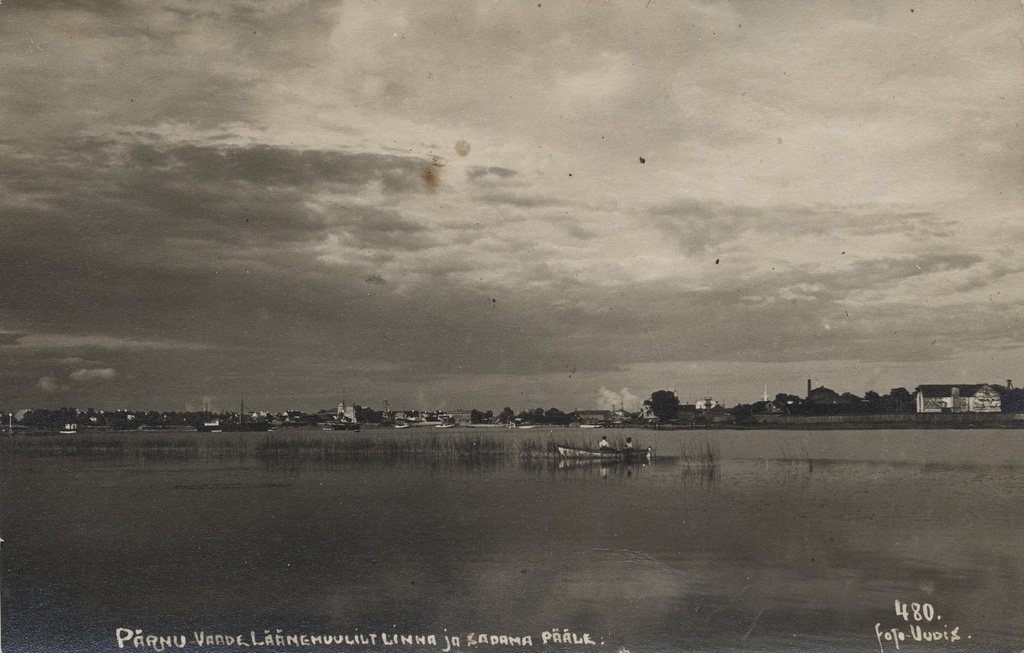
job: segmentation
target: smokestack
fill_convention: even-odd
[[[807,398],[810,398],[812,387],[812,383],[811,379],[807,379]]]
[[[1014,389],[1013,386],[1013,384],[1011,379],[1007,379],[1006,385],[1008,390],[1010,390]]]

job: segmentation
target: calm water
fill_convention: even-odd
[[[901,651],[1021,651],[1024,645],[1024,433],[1011,431],[729,432],[631,432],[627,433],[658,453],[651,466],[580,464],[563,467],[549,460],[457,463],[424,459],[335,462],[216,458],[3,455],[0,491],[2,554],[2,631],[4,652],[155,650],[117,637],[120,627],[187,639],[184,650],[240,651],[246,647],[195,643],[195,630],[264,644],[266,635],[374,635],[372,644],[264,646],[259,651],[444,650],[445,635],[459,637],[459,650],[688,651],[860,651],[897,650],[875,631],[897,629]],[[538,429],[528,432],[486,431],[488,437],[595,439],[591,431]],[[533,647],[468,643],[469,633],[532,638]],[[687,464],[680,456],[710,445],[722,458],[715,467]],[[595,641],[561,646],[543,641],[556,628]],[[438,644],[385,644],[382,636],[434,636]],[[944,641],[914,641],[915,624]],[[896,600],[908,603],[907,620],[896,614]]]

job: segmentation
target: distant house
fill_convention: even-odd
[[[459,424],[470,424],[473,410],[459,409],[456,410],[452,410],[447,413],[451,420]]]
[[[355,406],[347,406],[344,401],[339,403],[337,408],[336,415],[338,421],[354,422],[358,422]]]
[[[948,385],[919,385],[916,393],[917,413],[958,412],[998,412],[1002,411],[1001,396],[997,389],[988,384],[952,384]]]
[[[698,409],[695,403],[690,403],[682,403],[678,406],[676,414],[676,420],[686,423],[691,423],[695,421],[698,413]]]
[[[581,424],[602,424],[610,421],[613,415],[612,411],[606,410],[578,410],[574,413]]]
[[[843,403],[842,398],[840,394],[824,386],[820,386],[817,388],[811,389],[809,386],[806,401],[808,403],[822,405],[833,405]]]

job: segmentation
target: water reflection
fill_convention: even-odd
[[[357,631],[539,633],[556,625],[599,635],[611,650],[874,650],[873,624],[891,621],[894,599],[929,601],[941,609],[944,623],[957,624],[973,636],[971,650],[1010,650],[1024,630],[1022,583],[1024,551],[1006,543],[1024,541],[1023,487],[1018,467],[979,459],[965,461],[849,460],[796,443],[759,443],[772,457],[722,456],[711,441],[694,438],[648,465],[486,455],[434,456],[419,454],[324,456],[265,453],[232,457],[215,453],[147,450],[143,456],[5,456],[2,460],[4,637],[11,650],[77,650],[66,642],[97,642],[112,650],[114,629],[126,625],[167,632],[197,628]]]

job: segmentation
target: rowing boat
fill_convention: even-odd
[[[620,460],[649,460],[652,456],[652,451],[650,448],[642,449],[614,449],[606,448],[598,450],[559,445],[557,448],[560,456],[564,458],[583,459]]]

